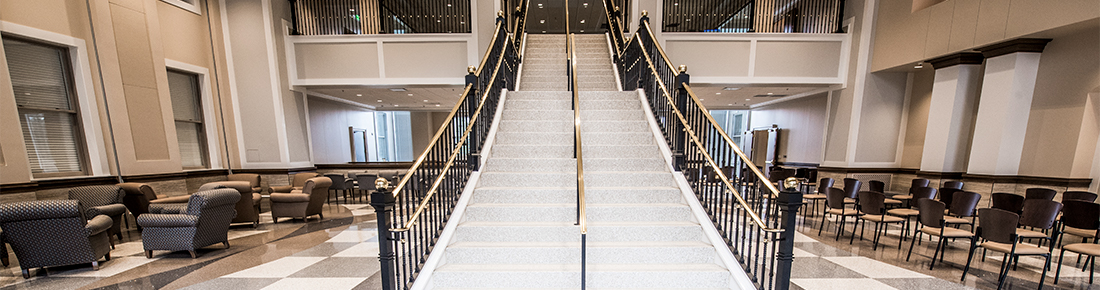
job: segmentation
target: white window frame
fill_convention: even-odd
[[[87,151],[88,172],[86,176],[111,176],[111,171],[107,156],[107,152],[100,117],[98,103],[93,82],[92,66],[90,62],[88,49],[84,40],[65,35],[0,20],[0,32],[66,48],[68,52],[74,85],[75,97],[79,107],[80,123],[84,137],[83,145]],[[28,169],[28,177],[33,180],[74,178],[73,176],[61,177],[35,178]]]
[[[197,3],[189,3],[183,0],[160,0],[160,1],[180,8],[193,13],[200,15],[202,15],[199,5],[197,4],[199,0],[191,0]]]
[[[166,68],[193,74],[195,74],[199,83],[200,93],[200,99],[203,116],[203,122],[206,140],[208,164],[210,168],[204,169],[193,169],[184,171],[190,171],[214,169],[223,169],[220,159],[220,151],[218,145],[221,141],[218,137],[218,129],[216,125],[216,121],[214,117],[216,113],[213,106],[214,102],[211,90],[209,72],[208,68],[200,66],[169,59],[165,59]]]

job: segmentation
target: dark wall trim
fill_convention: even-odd
[[[986,58],[990,58],[1009,54],[1019,52],[1030,52],[1041,53],[1044,49],[1046,44],[1052,40],[1050,39],[1035,39],[1026,38],[1022,39],[1016,39],[976,49]]]
[[[311,172],[316,171],[317,167],[302,167],[298,168],[271,169],[235,169],[234,172],[237,173],[243,173],[266,174],[292,174],[304,172]]]
[[[413,162],[357,162],[353,163],[333,164],[316,164],[316,169],[388,169],[407,169],[412,167]]]
[[[820,167],[820,164],[816,163],[811,163],[789,162],[775,162],[775,165],[780,166],[798,168],[816,168]]]
[[[982,53],[972,52],[962,52],[945,56],[927,61],[936,69],[940,69],[962,64],[981,64],[984,59]]]
[[[995,183],[1010,183],[1046,186],[1069,187],[1089,187],[1093,180],[1090,178],[1072,178],[1031,176],[1015,175],[993,175],[969,174],[962,172],[938,172],[920,171],[916,169],[896,168],[853,168],[831,167],[819,167],[818,172],[825,172],[846,174],[853,173],[915,174],[917,177],[931,179],[946,179],[968,181],[975,181]]]
[[[850,173],[879,173],[902,174],[916,174],[917,170],[913,169],[897,168],[854,168],[832,167],[819,167],[818,170],[820,172],[826,172],[841,173],[845,174]]]
[[[7,184],[0,185],[0,194],[9,194],[29,192],[44,190],[63,188],[93,185],[103,185],[116,184],[117,180],[115,176],[101,176],[97,177],[78,177],[59,179],[53,179],[39,180],[21,183]]]

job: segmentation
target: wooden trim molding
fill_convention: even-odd
[[[962,64],[982,64],[984,58],[982,53],[972,52],[961,52],[954,54],[945,56],[926,61],[932,65],[934,69],[940,69]]]
[[[317,164],[315,165],[318,170],[325,169],[407,169],[413,166],[413,162],[351,162],[353,163],[333,164]]]
[[[292,168],[278,169],[235,169],[233,173],[250,173],[266,175],[283,174],[292,174],[304,172],[312,172],[317,170],[317,167],[309,167]]]
[[[1024,38],[1022,39],[1016,39],[976,49],[986,58],[991,58],[1018,52],[1028,52],[1041,53],[1044,49],[1046,44],[1053,39],[1038,39]]]
[[[1016,175],[993,175],[969,174],[962,172],[942,172],[920,171],[916,169],[896,168],[854,168],[832,167],[819,167],[817,171],[822,172],[846,174],[853,173],[873,173],[896,174],[913,174],[920,178],[935,179],[944,179],[980,182],[1024,184],[1042,186],[1073,187],[1089,187],[1093,180],[1090,178],[1073,178],[1032,176]]]
[[[78,177],[58,179],[46,179],[20,183],[8,184],[0,184],[0,194],[9,194],[29,192],[44,190],[63,188],[93,185],[103,185],[116,184],[117,180],[116,176],[98,176],[96,177]]]
[[[810,163],[790,162],[775,162],[775,165],[780,166],[796,168],[819,168],[821,164],[815,163]]]

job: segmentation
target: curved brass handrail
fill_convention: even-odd
[[[579,109],[579,98],[576,69],[577,63],[575,48],[575,41],[574,34],[568,34],[568,47],[570,55],[570,65],[573,72],[571,76],[572,86],[572,95],[574,106],[575,147],[576,152],[578,204],[578,225],[580,226],[581,234],[587,234],[586,215],[585,186],[584,181],[583,159],[581,129],[581,121]]]
[[[779,228],[769,228],[756,212],[753,211],[751,206],[744,200],[736,189],[708,152],[701,150],[709,166],[711,167],[722,182],[732,194],[740,205],[744,208],[751,219],[762,231],[776,233],[785,231]],[[687,120],[683,114],[676,106],[672,96],[661,78],[644,47],[638,38],[637,44],[642,52],[643,56],[651,71],[654,74],[660,88],[669,103],[673,111],[682,124],[688,124]],[[684,126],[684,131],[687,132],[693,143],[702,148],[707,148],[699,139],[693,129],[688,126]],[[774,186],[769,186],[770,189],[774,189]]]
[[[464,103],[472,88],[472,84],[467,84],[459,100],[457,101],[455,106],[446,118],[446,120],[437,131],[429,143],[430,144],[435,144],[444,132],[446,131],[461,105]],[[396,198],[412,176],[412,174],[406,174],[391,191],[394,197]],[[420,155],[410,168],[410,171],[415,170],[420,166],[429,154],[431,148],[429,147]]]
[[[498,21],[496,25],[495,32],[490,42],[490,47],[486,51],[483,57],[476,70],[475,74],[480,76],[483,68],[484,68],[486,62],[489,58],[490,53],[492,52],[492,48],[491,44],[495,43],[497,38],[499,35],[500,28],[503,22]],[[504,36],[507,37],[507,35]],[[503,53],[503,47],[502,50]]]

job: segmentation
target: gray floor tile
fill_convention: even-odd
[[[953,290],[976,289],[967,286],[936,278],[885,278],[883,279],[875,279],[881,282],[901,290],[915,290],[928,289],[949,290]]]
[[[822,258],[798,258],[792,265],[792,279],[799,278],[829,279],[830,278],[867,278],[865,276]]]
[[[307,267],[287,277],[301,278],[320,277],[356,277],[363,278],[368,277],[379,271],[380,265],[377,258],[365,257],[330,257]]]
[[[300,257],[328,257],[345,250],[349,248],[358,244],[359,243],[345,243],[341,242],[337,243],[328,243],[326,242],[304,251],[297,253],[291,256]]]
[[[214,289],[252,290],[256,290],[261,289],[282,279],[283,278],[219,278],[190,286],[182,289],[187,290]]]

